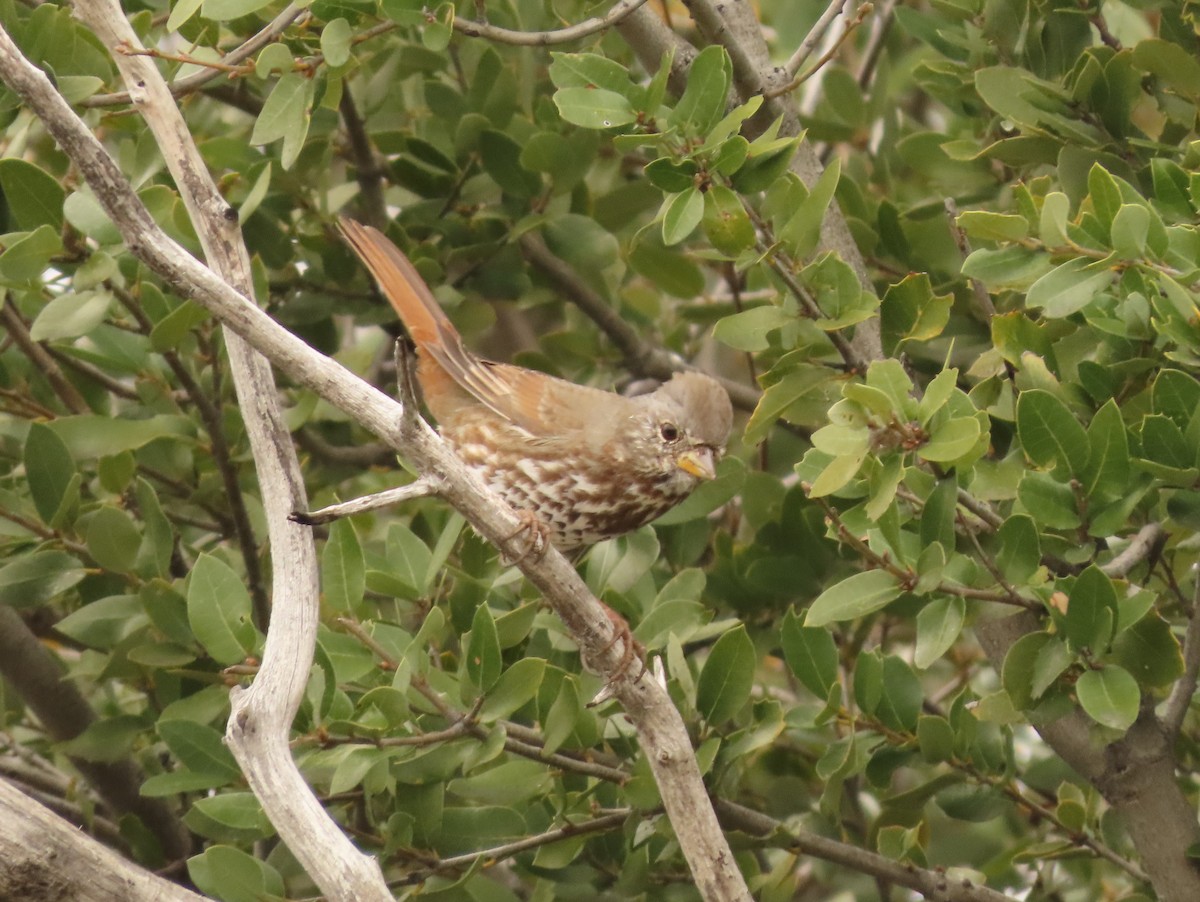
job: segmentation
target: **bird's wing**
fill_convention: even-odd
[[[542,373],[515,366],[484,361],[467,351],[458,333],[411,262],[388,238],[373,228],[342,217],[339,223],[342,233],[371,272],[422,353],[429,356],[456,383],[492,411],[539,438],[560,437],[599,446],[611,432],[630,402],[619,395],[571,383]]]
[[[573,383],[539,372],[516,366],[473,359],[472,367],[454,375],[461,385],[489,408],[537,437],[552,437],[599,448],[632,412],[630,400],[614,393]],[[450,368],[447,363],[439,359],[439,363]]]

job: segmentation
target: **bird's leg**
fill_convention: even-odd
[[[609,679],[610,683],[618,681],[625,676],[635,661],[642,665],[642,673],[646,668],[644,659],[645,649],[634,637],[632,630],[625,618],[609,606],[600,602],[613,626],[613,637],[601,649],[598,655],[603,656],[619,640],[622,644],[622,657]]]
[[[398,399],[404,407],[406,416],[416,416],[420,408],[420,402],[414,369],[415,363],[411,348],[404,338],[398,338],[394,346],[394,362],[396,370]]]
[[[534,561],[540,560],[545,554],[550,545],[548,529],[531,510],[517,510],[516,514],[521,523],[516,530],[503,538],[502,559],[507,566],[513,566],[528,558]],[[517,554],[511,555],[506,549],[509,543],[521,536],[525,536],[525,545]]]

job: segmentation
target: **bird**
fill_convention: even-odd
[[[558,550],[569,554],[644,526],[687,498],[700,483],[714,478],[732,428],[732,406],[727,391],[714,377],[695,371],[679,372],[652,392],[632,397],[575,383],[516,365],[488,361],[472,353],[409,259],[381,231],[343,216],[338,222],[342,235],[370,272],[405,327],[417,351],[416,381],[438,431],[458,457]]]

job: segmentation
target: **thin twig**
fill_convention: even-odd
[[[229,65],[235,65],[253,56],[264,47],[275,40],[299,17],[307,14],[303,4],[292,3],[255,35],[223,57],[223,62]],[[223,74],[220,70],[208,68],[173,82],[168,86],[173,96],[178,97],[191,93]],[[83,100],[79,106],[88,108],[127,104],[131,99],[128,90],[106,94],[97,94]]]
[[[794,78],[800,70],[802,65],[812,53],[834,21],[842,15],[851,0],[833,0],[824,12],[817,20],[784,67],[788,75]]]
[[[529,849],[538,848],[578,836],[619,829],[633,813],[632,809],[621,809],[580,823],[569,823],[561,827],[499,846],[442,859],[428,866],[409,872],[401,879],[389,881],[392,886],[409,885],[422,882],[434,874],[450,870],[461,869],[482,861],[489,865]]]
[[[860,6],[854,18],[846,22],[843,30],[822,55],[808,70],[801,75],[797,75],[790,83],[772,89],[764,94],[768,99],[780,96],[794,90],[802,85],[816,74],[837,54],[841,47],[862,23],[873,8],[872,4],[868,2]]]
[[[328,506],[319,510],[307,512],[294,512],[289,519],[308,526],[324,524],[349,516],[384,507],[396,505],[414,499],[438,495],[441,490],[439,481],[430,477],[423,477],[412,483]]]
[[[1143,526],[1134,536],[1123,550],[1099,568],[1104,573],[1111,578],[1118,579],[1125,578],[1134,567],[1148,559],[1163,539],[1165,533],[1160,523],[1152,522]]]
[[[1196,690],[1198,677],[1200,673],[1200,571],[1193,565],[1193,578],[1195,585],[1188,623],[1185,633],[1183,647],[1184,672],[1172,689],[1165,705],[1162,717],[1162,725],[1169,741],[1173,743],[1180,731]]]
[[[45,376],[55,393],[71,413],[78,414],[91,413],[90,409],[82,395],[66,377],[54,359],[42,345],[33,339],[25,322],[10,297],[6,295],[0,309],[0,324],[3,324],[17,345],[25,355]]]
[[[616,25],[646,2],[646,0],[620,0],[604,16],[590,19],[561,29],[537,32],[530,32],[508,29],[454,16],[453,25],[455,30],[467,36],[484,38],[495,42],[523,46],[548,46],[571,42],[592,35]]]

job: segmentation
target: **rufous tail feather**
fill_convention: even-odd
[[[436,346],[442,343],[447,335],[458,337],[456,331],[414,266],[395,244],[376,229],[344,217],[339,217],[339,227],[344,237],[373,275],[383,293],[405,326],[418,347]]]

